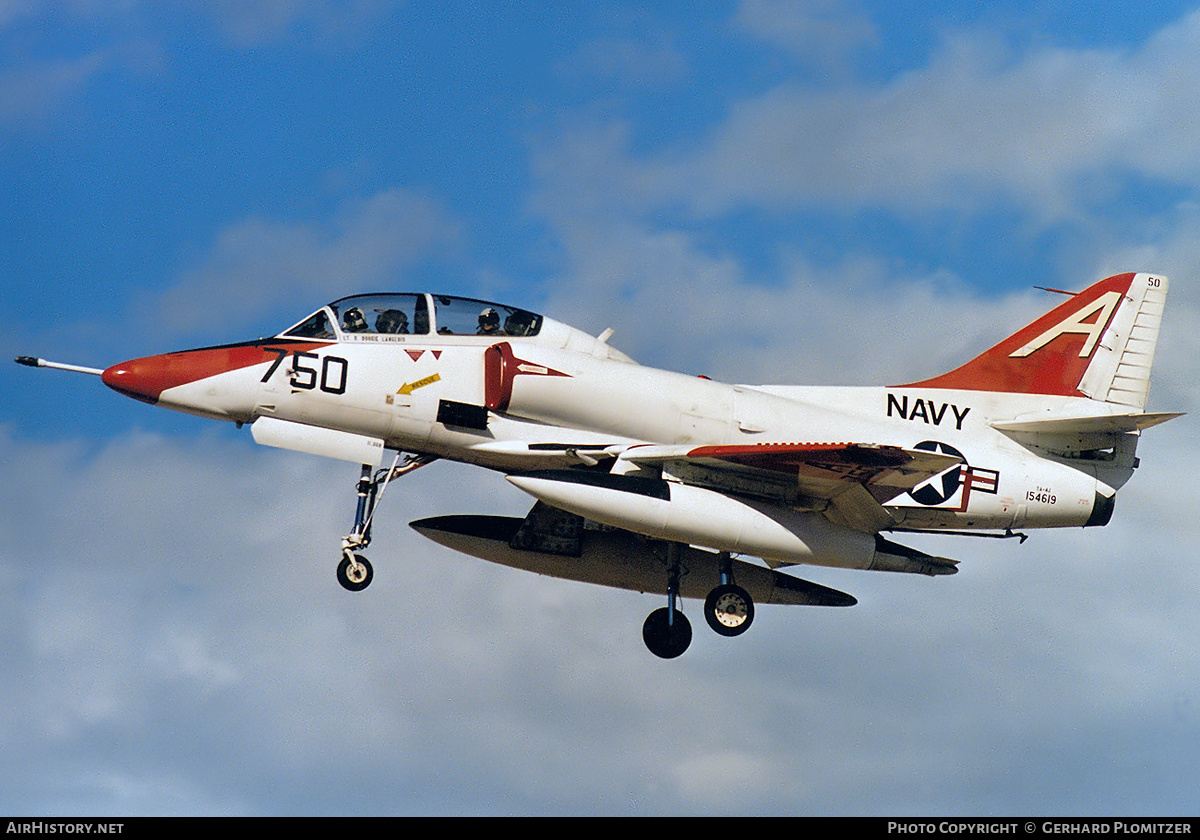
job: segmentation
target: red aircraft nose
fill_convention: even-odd
[[[312,350],[325,344],[282,340],[259,341],[190,350],[134,359],[115,365],[102,372],[102,381],[114,390],[140,400],[154,404],[159,403],[165,391],[201,380],[260,364],[271,362],[278,364],[282,354]],[[205,406],[193,405],[188,401],[195,398],[195,394],[179,396],[184,401],[175,406],[172,395],[167,396],[168,407],[178,407],[184,410],[199,409],[209,410],[208,397],[204,397]]]
[[[157,402],[163,390],[180,383],[177,370],[178,365],[173,363],[170,355],[160,355],[126,361],[110,367],[103,372],[101,377],[104,384],[125,395],[153,404]]]

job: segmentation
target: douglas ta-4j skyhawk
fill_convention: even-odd
[[[897,532],[1021,536],[1017,529],[1105,525],[1113,514],[1115,494],[1139,464],[1134,452],[1141,431],[1180,415],[1143,411],[1168,282],[1162,275],[1125,273],[1099,281],[961,367],[931,379],[888,387],[813,387],[733,385],[641,366],[608,344],[611,329],[596,337],[527,310],[458,297],[413,293],[356,295],[332,302],[272,338],[135,359],[101,370],[22,357],[23,364],[93,373],[122,394],[175,410],[249,425],[256,442],[361,464],[353,529],[343,540],[336,577],[350,591],[370,584],[373,568],[359,552],[369,544],[377,500],[389,482],[439,457],[496,470],[537,501],[525,517],[440,516],[411,523],[419,533],[450,548],[501,564],[563,578],[667,595],[643,625],[643,641],[660,658],[679,656],[693,636],[678,599],[703,598],[705,620],[719,635],[738,636],[751,626],[755,604],[853,606],[854,597],[778,571],[799,564],[939,575],[955,573],[956,562],[892,542]]]

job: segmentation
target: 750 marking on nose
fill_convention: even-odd
[[[281,348],[263,348],[267,352],[276,353],[277,357],[268,369],[260,381],[266,383],[279,367],[287,356],[291,355],[293,360],[292,373],[289,382],[293,388],[304,390],[318,389],[324,392],[339,395],[346,392],[348,372],[348,362],[345,358],[331,355],[321,356],[315,353],[300,351],[290,352]],[[320,362],[320,369],[310,362]]]

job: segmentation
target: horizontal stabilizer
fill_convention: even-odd
[[[1161,424],[1178,417],[1183,416],[1182,412],[1140,413],[1006,421],[992,422],[992,427],[1003,432],[1058,434],[1118,434],[1140,431]]]

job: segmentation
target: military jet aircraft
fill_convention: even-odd
[[[967,533],[1024,539],[1023,529],[1104,526],[1113,514],[1115,494],[1138,466],[1135,450],[1141,431],[1180,415],[1144,411],[1168,282],[1160,275],[1128,272],[1099,281],[954,371],[921,381],[886,387],[738,386],[642,366],[608,344],[611,329],[596,337],[527,310],[459,297],[417,293],[362,294],[333,301],[272,338],[133,359],[102,370],[20,357],[21,364],[91,373],[122,394],[159,406],[249,426],[255,442],[351,461],[361,466],[353,527],[343,540],[336,575],[344,588],[358,592],[372,581],[373,567],[360,552],[369,545],[377,502],[390,482],[440,457],[496,470],[536,500],[526,517],[440,516],[411,523],[418,532],[445,546],[494,562],[557,577],[667,595],[665,604],[645,620],[642,639],[653,654],[668,659],[684,653],[693,635],[679,599],[703,598],[705,620],[719,635],[736,636],[750,628],[756,604],[853,606],[853,596],[778,571],[799,564],[934,575],[953,574],[958,563],[892,541],[900,533]]]

